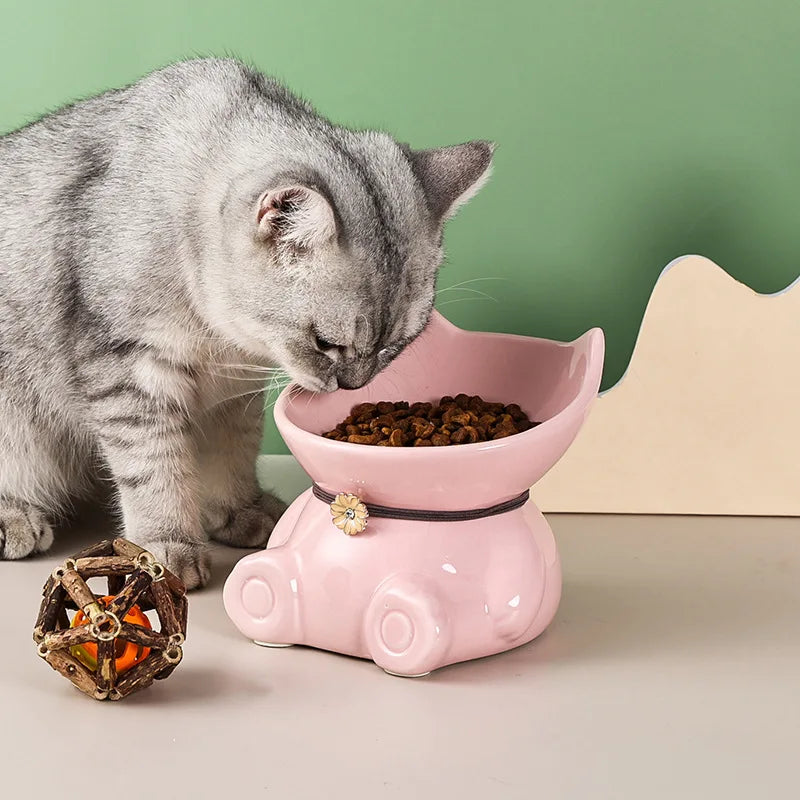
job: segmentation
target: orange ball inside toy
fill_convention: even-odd
[[[118,637],[115,641],[115,666],[118,674],[123,673],[145,659],[150,654],[150,648],[132,643]],[[71,651],[73,655],[91,670],[95,670],[97,666],[97,647],[95,643],[90,642],[85,644],[72,646]],[[126,622],[149,629],[153,629],[150,621],[137,605],[133,605],[123,619]],[[88,624],[91,620],[79,609],[69,624],[71,628]],[[99,598],[99,603],[103,606],[114,598],[110,596]]]

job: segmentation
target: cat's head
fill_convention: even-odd
[[[442,261],[443,224],[488,180],[494,146],[482,141],[417,152],[380,133],[344,132],[322,166],[299,162],[270,177],[265,188],[252,186],[236,212],[238,223],[227,227],[229,262],[207,288],[210,321],[243,348],[284,368],[297,383],[315,392],[360,387],[392,361],[424,328],[433,309],[437,271]]]

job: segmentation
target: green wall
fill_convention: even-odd
[[[190,55],[235,54],[278,76],[335,120],[349,125],[381,127],[420,147],[482,137],[498,141],[494,181],[448,227],[449,258],[440,278],[443,288],[481,277],[465,287],[491,294],[493,301],[461,289],[443,293],[441,309],[459,325],[570,339],[594,324],[604,327],[609,341],[605,387],[616,381],[626,367],[647,298],[662,267],[675,256],[687,253],[706,254],[758,291],[776,291],[796,278],[799,235],[797,189],[800,176],[800,8],[794,0],[609,0],[595,2],[562,0],[394,0],[390,2],[295,0],[191,1],[44,0],[4,2],[2,14],[0,128],[9,129],[68,100],[127,81],[170,60]],[[271,428],[265,446],[282,449]]]

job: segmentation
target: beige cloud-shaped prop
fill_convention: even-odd
[[[800,516],[800,280],[777,295],[760,295],[738,282],[713,262],[698,256],[686,256],[671,263],[660,276],[647,307],[629,368],[620,382],[598,398],[580,435],[561,461],[532,490],[537,503],[544,512],[576,512],[753,515]]]

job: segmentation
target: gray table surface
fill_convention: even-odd
[[[564,563],[565,582],[562,606],[550,630],[535,643],[502,655],[448,668],[419,681],[388,677],[371,663],[303,648],[267,651],[244,640],[228,621],[221,604],[221,583],[243,551],[215,549],[213,583],[190,598],[190,629],[183,663],[168,680],[119,703],[98,703],[80,694],[36,656],[31,634],[42,585],[54,565],[82,545],[107,536],[106,520],[89,518],[61,536],[52,552],[36,559],[0,565],[3,657],[0,667],[0,797],[207,798],[229,797],[358,798],[682,798],[792,798],[800,795],[800,523],[795,519],[551,516]],[[305,485],[305,477],[290,457],[272,457],[260,465],[279,492],[289,500]],[[136,779],[121,764],[140,764]]]

